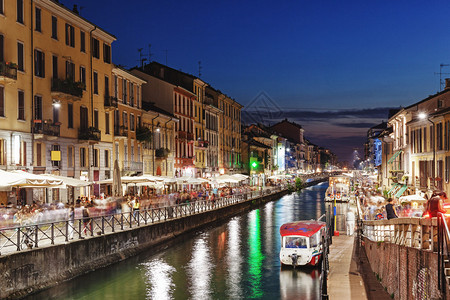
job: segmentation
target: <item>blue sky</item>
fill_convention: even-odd
[[[332,148],[343,160],[351,156],[351,148],[359,146],[368,128],[357,124],[376,124],[387,119],[376,116],[346,116],[339,120],[341,111],[406,106],[418,101],[439,90],[439,63],[449,63],[450,43],[449,1],[317,1],[290,0],[283,1],[136,1],[100,0],[59,1],[69,7],[76,3],[81,9],[81,15],[116,36],[118,40],[113,45],[113,62],[129,67],[137,65],[139,59],[138,48],[144,48],[143,52],[148,54],[148,44],[151,44],[152,60],[165,63],[172,67],[198,76],[198,61],[202,62],[202,79],[234,98],[244,105],[250,103],[262,92],[268,95],[288,117],[305,126],[305,133],[315,143]],[[313,122],[292,111],[330,112],[328,117]],[[330,140],[342,136],[342,145],[337,141],[327,145]],[[330,118],[334,119],[333,126],[327,127]],[[442,70],[450,74],[450,66]]]

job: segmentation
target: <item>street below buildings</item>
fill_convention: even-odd
[[[312,269],[307,272],[289,269],[280,270],[279,253],[280,246],[279,227],[284,223],[298,220],[317,219],[325,212],[324,194],[328,184],[324,183],[305,189],[301,192],[284,196],[277,200],[266,204],[260,208],[235,217],[223,224],[205,230],[194,235],[179,236],[173,245],[159,253],[145,253],[109,267],[79,277],[71,281],[62,283],[50,289],[28,297],[27,299],[103,299],[107,298],[148,299],[247,299],[251,298],[268,299],[320,299],[320,271]]]

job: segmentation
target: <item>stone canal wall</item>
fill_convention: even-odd
[[[286,190],[259,198],[238,203],[234,205],[185,217],[122,231],[83,240],[78,240],[63,244],[23,251],[7,255],[0,256],[0,298],[17,298],[56,285],[61,282],[125,259],[146,250],[157,250],[164,245],[179,235],[193,231],[216,222],[221,222],[233,216],[258,207],[267,202],[275,200],[284,195]]]
[[[395,299],[440,299],[440,293],[438,289],[438,280],[437,276],[438,258],[437,254],[432,252],[386,242],[380,242],[372,241],[364,237],[363,239],[364,247],[368,260],[373,271],[387,291]]]

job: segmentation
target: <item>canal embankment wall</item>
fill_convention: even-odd
[[[395,299],[442,299],[438,287],[438,258],[437,253],[387,242],[382,242],[372,241],[363,236],[363,246],[372,270],[388,293]],[[447,299],[450,299],[450,293],[447,291]]]
[[[229,206],[207,211],[197,214],[151,224],[113,233],[102,235],[97,237],[72,241],[62,244],[22,251],[7,255],[0,256],[0,298],[18,298],[50,287],[83,274],[115,263],[145,251],[156,251],[180,235],[195,231],[217,222],[222,222],[231,217],[258,207],[267,202],[275,200],[287,193],[287,191],[282,191],[245,201]]]

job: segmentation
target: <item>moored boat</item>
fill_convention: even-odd
[[[329,178],[329,186],[326,191],[325,196],[325,201],[348,202],[350,199],[350,178],[346,176],[333,176]]]
[[[326,223],[321,221],[310,220],[308,221],[299,221],[283,224],[280,228],[281,241],[280,260],[282,265],[297,266],[315,266],[320,262],[323,252],[323,239],[326,235]]]

